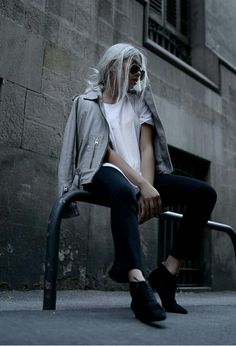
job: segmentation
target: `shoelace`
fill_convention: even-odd
[[[153,291],[149,285],[145,285],[147,286],[143,287],[143,290],[142,290],[148,302],[152,303],[156,303],[155,297]]]

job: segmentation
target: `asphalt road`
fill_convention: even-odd
[[[236,345],[236,292],[212,292],[190,293],[179,293],[177,299],[189,311],[188,315],[167,314],[167,320],[157,323],[145,324],[134,318],[133,314],[129,307],[130,299],[128,292],[110,292],[77,290],[79,291],[64,291],[58,292],[57,311],[42,311],[42,291],[19,292],[15,291],[8,291],[0,292],[0,345],[13,345],[17,344],[32,345],[52,344],[57,345],[73,344],[84,345],[195,345]]]

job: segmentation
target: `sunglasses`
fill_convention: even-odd
[[[135,74],[139,72],[140,74],[140,80],[143,80],[145,76],[145,71],[141,69],[139,65],[135,64],[134,64],[132,65],[131,65],[130,69],[130,73],[133,74]]]

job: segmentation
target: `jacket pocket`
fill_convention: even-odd
[[[75,171],[74,177],[73,179],[72,188],[79,188],[80,186],[80,173],[78,169],[78,167]]]

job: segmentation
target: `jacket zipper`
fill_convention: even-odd
[[[90,164],[90,169],[92,166],[92,164],[94,157],[97,145],[99,144],[99,138],[98,136],[95,140],[94,145],[92,156],[92,158]]]
[[[107,144],[103,154],[101,157],[101,160],[98,166],[98,167],[95,171],[93,175],[93,177],[94,177],[96,173],[97,173],[101,166],[106,153],[108,148],[109,140],[109,125],[105,116],[102,109],[101,105],[101,101],[99,100],[98,102],[101,113],[106,123],[107,127]]]

